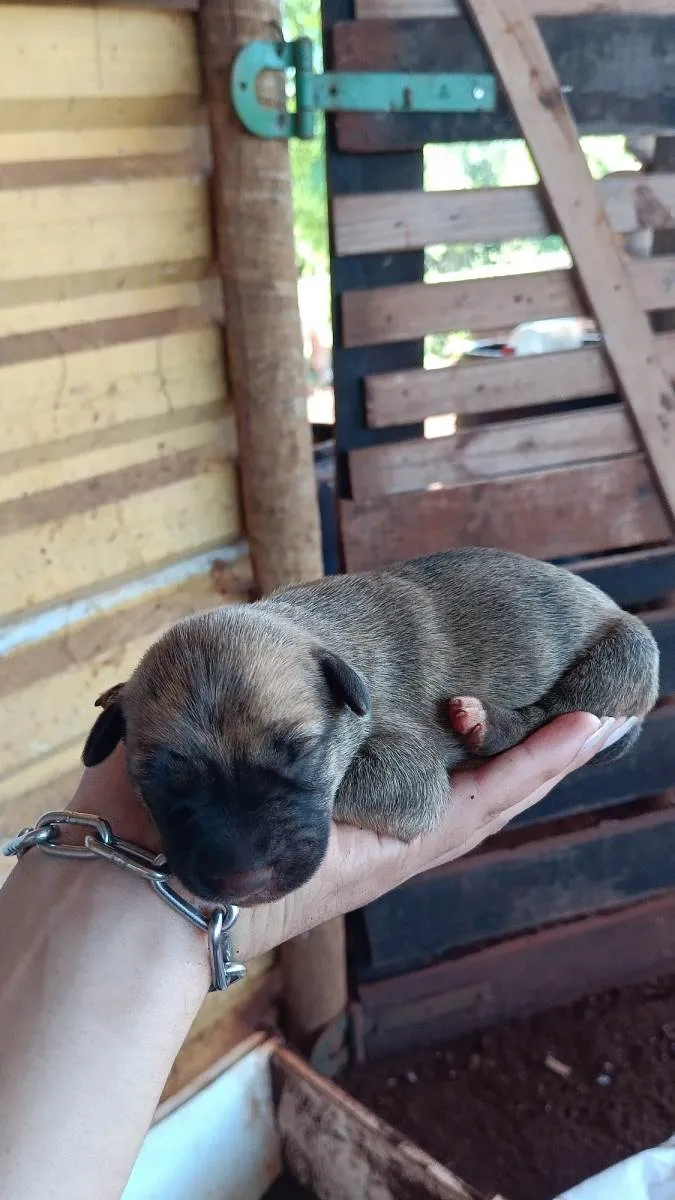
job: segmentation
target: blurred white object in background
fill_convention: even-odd
[[[661,1145],[642,1152],[614,1166],[558,1196],[555,1200],[675,1200],[675,1135]]]
[[[577,349],[601,341],[601,335],[597,333],[593,322],[586,318],[572,317],[544,319],[521,323],[512,330],[502,348],[502,354],[507,357],[538,354]]]

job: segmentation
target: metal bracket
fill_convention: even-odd
[[[242,123],[249,132],[260,138],[299,139],[308,140],[314,138],[316,114],[323,112],[398,113],[465,113],[494,111],[496,104],[496,80],[492,74],[422,74],[374,72],[340,72],[317,74],[313,67],[314,51],[311,38],[301,37],[291,42],[252,41],[240,50],[232,66],[231,91],[233,105]],[[258,75],[266,71],[294,72],[296,111],[263,105],[257,95]]]

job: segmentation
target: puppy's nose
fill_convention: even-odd
[[[262,867],[227,875],[222,881],[223,890],[240,900],[244,900],[265,890],[272,881],[273,871],[271,867]]]

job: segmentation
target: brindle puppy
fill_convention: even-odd
[[[229,606],[182,620],[149,649],[129,681],[108,691],[98,702],[104,707],[88,738],[83,757],[87,766],[100,762],[124,739],[131,778],[158,828],[171,870],[195,895],[207,899],[249,904],[281,896],[303,884],[317,869],[325,852],[332,818],[408,840],[432,828],[453,800],[447,772],[470,758],[493,755],[512,746],[557,715],[583,709],[601,716],[637,717],[633,728],[599,759],[620,755],[633,743],[658,694],[659,649],[646,626],[578,576],[535,560],[485,548],[443,553],[376,573],[336,577],[283,589],[255,604]]]

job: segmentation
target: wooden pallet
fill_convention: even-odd
[[[663,700],[675,694],[675,642],[673,514],[675,510],[675,334],[653,332],[652,315],[673,309],[675,257],[631,259],[626,246],[640,230],[675,231],[675,175],[626,174],[592,183],[577,134],[675,129],[669,45],[675,45],[675,13],[666,2],[622,3],[468,0],[471,25],[453,0],[355,0],[324,0],[327,67],[339,70],[492,70],[502,77],[498,113],[491,115],[344,114],[329,121],[328,153],[340,527],[344,568],[355,571],[458,545],[494,545],[566,562],[632,610],[666,605],[648,616],[662,650]],[[675,708],[665,705],[649,718],[643,739],[628,760],[579,772],[511,830],[508,847],[498,845],[405,886],[358,915],[355,959],[366,1015],[366,1047],[393,1049],[415,1025],[446,1032],[465,1027],[428,996],[463,987],[462,972],[480,980],[489,941],[527,948],[511,971],[536,969],[540,943],[561,921],[570,945],[585,926],[578,918],[595,912],[636,938],[656,909],[633,922],[634,905],[669,903],[675,889],[675,865],[661,848],[669,839],[674,815],[645,801],[675,785]],[[424,370],[423,337],[464,328],[480,337],[530,319],[566,315],[594,316],[605,337],[605,347]],[[540,172],[539,186],[424,193],[422,147],[427,143],[516,136],[523,129]],[[496,242],[563,231],[575,269],[432,284],[423,282],[426,245]],[[647,939],[649,952],[635,958],[637,973],[671,965],[671,948],[662,938]],[[458,413],[457,434],[425,439],[426,418]],[[482,1018],[469,1006],[468,1025],[515,1011],[512,985]],[[559,998],[550,973],[524,989],[534,1005]],[[419,978],[418,1007],[396,1016],[407,980]],[[587,969],[588,987],[613,982],[609,949],[595,975]],[[387,1035],[372,1033],[377,1006],[387,1010]],[[636,101],[636,78],[652,81]],[[428,991],[429,971],[442,983]]]

